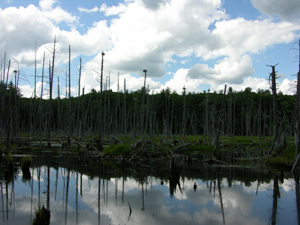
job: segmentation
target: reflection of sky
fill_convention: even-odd
[[[161,186],[161,180],[151,177],[145,178],[143,185],[132,178],[128,177],[124,180],[124,198],[122,202],[123,178],[106,180],[100,179],[100,224],[151,224],[155,225],[164,224],[223,224],[219,190],[217,181],[211,183],[211,193],[210,190],[210,182],[189,179],[181,182],[182,192],[177,188],[174,196],[170,197],[168,180]],[[98,224],[98,204],[99,178],[91,180],[85,175],[81,175],[71,171],[69,175],[69,188],[67,196],[67,170],[62,168],[57,170],[50,168],[50,198],[51,224]],[[222,200],[226,224],[269,224],[272,212],[273,198],[273,182],[259,184],[257,196],[256,192],[258,183],[254,182],[248,187],[243,186],[240,182],[233,182],[232,187],[229,187],[225,178],[221,182]],[[9,214],[6,213],[6,186],[2,182],[2,192],[0,206],[0,224],[31,224],[34,209],[38,207],[38,179],[37,168],[31,174],[33,179],[29,181],[22,180],[22,172],[18,171],[14,184],[14,191],[11,182],[8,186],[8,204]],[[277,224],[297,224],[295,189],[294,179],[285,179],[283,184],[279,183],[280,189],[280,198],[278,199]],[[41,167],[40,184],[41,204],[46,206],[47,196],[47,167]],[[128,222],[129,203],[132,209],[132,214]],[[82,197],[80,193],[80,180],[82,180]],[[195,181],[197,185],[197,190],[192,189]],[[76,178],[78,179],[76,192]]]

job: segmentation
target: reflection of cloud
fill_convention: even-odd
[[[124,199],[122,199],[123,178],[112,178],[109,180],[100,179],[100,190],[99,187],[99,180],[96,176],[92,181],[87,175],[82,175],[82,197],[80,194],[80,178],[78,181],[78,194],[76,199],[76,173],[71,171],[69,177],[68,204],[66,209],[66,204],[67,170],[59,169],[58,171],[51,169],[50,201],[51,217],[51,224],[76,224],[78,217],[78,224],[98,224],[98,199],[100,198],[100,224],[151,224],[155,225],[164,224],[223,224],[223,221],[217,181],[212,183],[212,189],[210,194],[208,185],[200,180],[187,179],[180,185],[184,187],[182,195],[179,191],[170,199],[168,184],[160,185],[160,179],[148,177],[144,179],[143,185],[138,181],[129,177],[124,180]],[[267,224],[273,199],[269,197],[272,190],[272,182],[269,184],[261,184],[257,198],[255,194],[258,182],[254,182],[248,187],[243,186],[240,182],[234,182],[230,188],[225,178],[221,182],[222,199],[226,224]],[[9,224],[23,224],[25,221],[30,222],[30,217],[39,203],[37,193],[38,182],[35,169],[33,177],[33,187],[30,183],[22,184],[20,176],[15,182],[15,203],[14,219],[10,216]],[[280,187],[282,196],[278,205],[283,205],[295,195],[292,191],[295,182],[291,179],[286,179]],[[47,174],[44,166],[41,170],[43,179],[41,182],[41,203],[46,206],[47,201],[46,194],[42,192],[47,190]],[[128,202],[132,209],[132,214],[128,223],[129,207]],[[195,181],[197,184],[197,190],[193,191],[193,185]],[[259,216],[256,208],[253,208],[258,204],[260,208]],[[285,211],[283,211],[278,216],[285,218]],[[56,172],[58,172],[58,182],[56,183]],[[261,198],[265,203],[260,205]],[[11,193],[11,184],[9,187],[9,193]],[[31,190],[33,190],[33,195],[31,200]],[[266,187],[271,190],[266,191]],[[65,213],[67,208],[67,216]]]
[[[295,180],[293,179],[284,179],[284,183],[282,184],[281,185],[281,186],[285,192],[288,192],[295,189]]]

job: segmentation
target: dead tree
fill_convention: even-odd
[[[182,133],[185,138],[186,132],[186,119],[187,121],[186,116],[186,88],[184,85],[183,90],[183,100],[184,98],[183,102],[184,100],[183,105],[183,111],[182,126]]]
[[[222,124],[225,122],[221,120],[224,118],[224,117],[225,97],[226,93],[227,85],[225,84],[223,96],[220,112],[216,113],[217,116],[213,119],[218,121],[214,121],[213,141],[214,148],[213,153],[213,157],[216,157],[216,152],[218,147],[218,143],[220,135],[220,132],[222,128]]]
[[[105,53],[103,52],[100,54],[102,55],[101,66],[100,83],[100,91],[99,106],[99,110],[98,114],[99,118],[98,131],[98,150],[103,150],[102,132],[102,118],[103,120],[102,113],[102,100],[103,76],[103,67],[104,57]]]
[[[71,113],[72,115],[71,104],[71,48],[69,44],[69,65],[68,70],[69,68],[69,74],[68,72],[69,77],[68,82],[69,80],[68,88],[69,92],[68,90],[68,128],[69,130],[68,135],[70,139],[72,135],[72,120]]]
[[[80,120],[80,91],[81,77],[82,63],[82,59],[80,58],[79,74],[78,83],[78,102],[77,106],[78,104],[77,115],[77,119],[78,127],[77,131],[78,133],[77,132],[78,139],[80,137],[81,133],[81,128],[82,120]]]
[[[53,109],[52,106],[52,102],[53,82],[54,70],[55,62],[56,44],[56,36],[54,39],[53,50],[52,63],[52,65],[50,61],[49,64],[49,103],[48,112],[47,129],[47,133],[48,147],[51,147],[51,139],[50,134],[51,136],[52,117],[52,113]]]
[[[271,146],[269,150],[269,154],[274,151],[275,151],[276,154],[280,146],[279,129],[279,114],[278,107],[277,96],[276,77],[277,79],[275,68],[278,64],[274,65],[271,65],[272,71],[270,74],[269,79],[270,87],[272,91],[273,99],[273,141]]]

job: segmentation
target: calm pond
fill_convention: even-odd
[[[0,224],[32,224],[35,209],[43,205],[51,211],[50,224],[142,224],[252,224],[298,224],[300,203],[299,196],[299,178],[294,178],[291,174],[278,171],[270,171],[251,168],[211,166],[200,162],[193,161],[191,165],[183,161],[175,161],[175,174],[170,172],[170,162],[163,162],[151,166],[117,165],[100,161],[95,158],[77,157],[64,154],[53,154],[49,152],[44,152],[33,157],[33,164],[30,176],[23,174],[19,168],[7,183],[3,176],[3,168],[1,168]],[[15,162],[19,161],[20,156],[15,158]]]

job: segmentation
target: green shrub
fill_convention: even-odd
[[[187,149],[189,152],[206,153],[212,153],[214,146],[212,145],[189,145],[188,147],[187,145]]]
[[[35,211],[35,217],[33,221],[33,225],[49,225],[50,223],[50,210],[45,209],[43,205],[41,209],[40,207],[36,210]]]
[[[103,151],[104,154],[112,156],[121,155],[126,155],[130,153],[132,149],[130,145],[128,144],[120,144],[118,145],[110,145],[107,149],[106,147]]]

